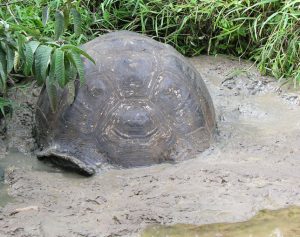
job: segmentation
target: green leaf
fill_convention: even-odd
[[[4,70],[4,73],[7,74],[7,65],[6,54],[5,50],[4,50],[2,45],[0,45],[0,62],[3,68],[2,70]]]
[[[12,71],[14,63],[14,54],[15,50],[13,49],[8,45],[7,46],[6,54],[7,64],[7,73],[10,73]]]
[[[80,35],[82,31],[81,30],[81,16],[79,12],[74,8],[72,8],[71,11],[71,13],[73,17],[74,31],[76,36],[79,36]]]
[[[20,61],[26,61],[25,54],[25,49],[24,51],[25,43],[27,40],[25,36],[21,34],[18,34],[17,32],[17,44],[18,52],[20,57]]]
[[[31,48],[31,49],[33,53],[34,54],[36,50],[41,43],[38,41],[31,41],[26,44]]]
[[[10,100],[2,97],[0,97],[0,110],[2,114],[5,118],[6,114],[5,113],[5,108],[8,107],[13,107],[14,105],[13,101]]]
[[[33,60],[33,53],[31,48],[27,43],[25,46],[25,58],[26,58],[24,70],[24,73],[27,77],[30,73],[32,68]]]
[[[35,75],[37,80],[39,84],[42,84],[45,80],[47,76],[47,72],[50,61],[50,60],[52,49],[51,47],[44,45],[40,45],[37,49],[35,53],[34,62],[35,60]]]
[[[56,50],[55,50],[53,54],[51,56],[50,67],[49,71],[49,75],[48,75],[51,79],[56,81],[55,74],[55,64]]]
[[[6,116],[5,109],[7,107],[11,107],[11,108],[15,105],[13,101],[9,99],[1,97],[0,98],[0,108],[1,112],[4,117]]]
[[[14,66],[13,64],[14,70],[15,71],[17,72],[19,70],[20,62],[20,54],[16,51],[15,50],[14,62]]]
[[[51,57],[49,74],[47,78],[46,79],[46,89],[50,104],[51,109],[54,113],[56,111],[58,102],[57,101],[57,97],[58,95],[57,90],[57,86],[56,88],[57,82],[55,76],[55,69],[56,71],[55,64],[56,52],[55,50]]]
[[[26,76],[30,75],[31,72],[32,74],[32,67],[34,59],[34,54],[36,50],[40,44],[40,42],[36,41],[31,41],[25,44],[25,59],[26,57],[24,72]]]
[[[47,23],[49,18],[49,8],[50,7],[46,6],[43,8],[42,15],[42,21],[44,27]]]
[[[70,61],[66,60],[65,63],[65,79],[66,83],[67,83],[76,79],[77,75],[77,71],[75,66]]]
[[[0,82],[1,82],[0,87],[1,93],[5,94],[6,92],[7,84],[6,86],[7,82],[7,75],[5,71],[4,70],[5,67],[3,65],[1,61],[0,62],[0,77],[1,81]]]
[[[84,82],[84,66],[82,60],[80,56],[81,55],[75,52],[71,52],[67,54],[68,59],[71,61],[76,68],[80,81],[81,84],[85,83]]]
[[[71,50],[86,57],[87,58],[95,64],[95,62],[93,58],[87,53],[78,47],[77,47],[73,45],[67,44],[61,47],[62,50]]]
[[[64,22],[64,26],[66,30],[68,28],[70,19],[69,20],[70,16],[70,12],[69,7],[67,7],[65,6],[63,10]]]
[[[62,34],[63,34],[65,25],[64,20],[64,16],[62,12],[60,11],[56,11],[55,16],[55,40],[58,40]]]
[[[61,87],[63,88],[64,87],[66,83],[65,78],[65,73],[64,56],[64,51],[63,51],[60,49],[56,49],[55,54],[55,75],[56,79]]]

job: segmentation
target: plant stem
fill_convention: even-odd
[[[16,4],[22,2],[24,3],[24,1],[17,1],[13,2],[9,2],[1,4],[0,3],[0,7],[10,5]]]
[[[13,18],[16,23],[16,24],[20,24],[19,23],[14,15],[11,10],[8,3],[6,4],[7,10],[8,10],[10,14]]]

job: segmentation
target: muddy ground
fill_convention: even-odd
[[[268,77],[263,77],[248,63],[224,57],[213,57],[201,56],[191,60],[204,77],[213,98],[216,110],[219,132],[212,147],[197,157],[174,165],[168,164],[157,165],[150,167],[123,170],[111,169],[101,172],[92,178],[84,178],[57,170],[37,169],[27,165],[7,165],[5,177],[9,193],[14,199],[0,209],[0,236],[101,236],[105,237],[120,236],[139,236],[140,231],[148,225],[159,223],[166,224],[180,223],[201,224],[219,222],[234,222],[248,219],[261,209],[267,208],[275,209],[292,205],[300,205],[300,106],[299,93],[280,88],[279,83]],[[6,143],[1,145],[3,151],[15,148],[27,153],[35,149],[31,128],[34,120],[32,114],[36,97],[36,90],[30,90],[35,95],[27,98],[27,104],[17,112],[8,125]],[[39,163],[33,156],[23,156],[30,163]]]

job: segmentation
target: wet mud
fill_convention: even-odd
[[[204,225],[200,226],[183,224],[178,224],[171,226],[166,226],[160,225],[149,227],[141,234],[141,237],[196,237],[198,236],[205,237],[267,237],[300,236],[300,207],[289,207],[289,208],[270,211],[271,210],[265,210],[259,211],[259,213],[249,220],[244,222],[232,223],[221,223]]]
[[[300,146],[300,126],[299,93],[295,90],[280,87],[280,83],[268,77],[262,77],[250,63],[224,57],[203,57],[191,58],[192,63],[197,67],[207,84],[215,105],[218,127],[218,133],[212,146],[203,153],[194,158],[175,164],[164,164],[147,167],[120,170],[109,167],[93,177],[87,178],[71,174],[53,166],[50,171],[44,166],[38,169],[31,165],[9,163],[5,165],[5,182],[7,193],[13,200],[0,207],[0,236],[101,236],[105,237],[120,236],[139,236],[147,226],[156,224],[171,225],[180,223],[191,225],[246,221],[263,209],[277,209],[300,204]],[[8,124],[7,147],[3,149],[2,156],[13,147],[22,153],[29,153],[36,148],[32,136],[34,101],[36,97],[32,95],[28,100],[27,108],[22,108]],[[34,156],[27,155],[29,162],[38,162]]]
[[[8,187],[9,186],[5,185],[4,180],[4,170],[1,166],[0,168],[0,207],[2,207],[6,205],[6,204],[12,200],[12,199],[8,194]]]

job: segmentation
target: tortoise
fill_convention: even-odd
[[[171,46],[161,43],[141,34],[125,31],[119,31],[100,36],[82,46],[87,53],[92,56],[96,64],[83,58],[86,82],[82,85],[76,84],[74,100],[71,104],[66,102],[68,91],[64,90],[61,94],[58,109],[54,114],[51,109],[48,97],[44,87],[38,99],[36,114],[37,141],[41,149],[37,154],[39,159],[46,159],[62,166],[74,169],[88,175],[94,174],[102,164],[111,164],[125,168],[143,166],[164,162],[174,162],[194,156],[210,146],[216,126],[214,108],[211,97],[205,84],[197,70],[179,53]]]

